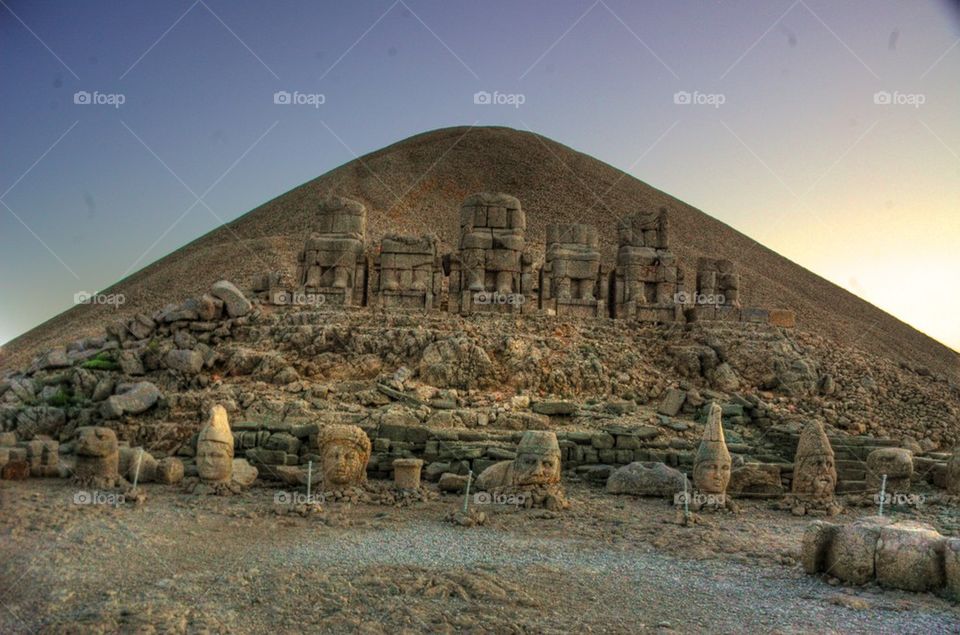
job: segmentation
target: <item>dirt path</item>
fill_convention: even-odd
[[[377,507],[329,508],[324,514],[308,517],[277,515],[272,490],[259,489],[237,498],[192,498],[166,487],[148,486],[149,499],[141,508],[73,504],[74,488],[63,481],[31,481],[24,483],[0,482],[0,633],[179,632],[294,633],[299,632],[438,632],[557,633],[716,632],[905,633],[960,632],[960,611],[939,598],[878,590],[837,588],[806,574],[794,563],[804,522],[757,506],[739,517],[713,518],[690,530],[672,525],[670,509],[656,501],[610,498],[582,485],[571,488],[574,510],[558,518],[532,512],[498,512],[487,526],[465,529],[443,522],[455,498],[403,509]]]

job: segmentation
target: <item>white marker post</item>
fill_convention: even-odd
[[[137,486],[140,468],[141,466],[143,451],[143,447],[140,447],[137,459],[133,483],[133,489],[135,490]]]
[[[882,478],[879,508],[879,514],[882,518],[883,514],[883,509],[885,498],[885,486],[887,478],[887,474],[883,474]]]
[[[468,513],[469,498],[473,472],[471,469],[468,473],[468,477],[465,494],[463,510],[464,514]]]
[[[307,499],[309,503],[311,493],[312,477],[312,460],[308,462],[308,477],[306,486],[307,488]]]

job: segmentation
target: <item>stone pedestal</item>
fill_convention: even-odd
[[[424,462],[420,459],[405,458],[407,459],[397,459],[393,461],[394,473],[394,482],[396,487],[400,489],[417,489],[420,485],[421,470]]]

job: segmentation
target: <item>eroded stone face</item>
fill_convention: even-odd
[[[199,476],[202,481],[210,483],[225,483],[231,480],[234,451],[234,442],[226,411],[222,406],[216,405],[211,410],[207,422],[199,435],[197,443],[196,462]]]
[[[334,425],[321,429],[318,439],[324,486],[337,488],[362,485],[366,480],[366,468],[371,452],[370,442],[365,432],[357,426],[341,425]]]
[[[119,482],[118,466],[119,462],[118,442],[115,432],[111,429],[103,427],[85,426],[77,429],[77,436],[75,445],[76,463],[74,470],[75,479],[82,484],[97,487],[112,487]]]
[[[820,499],[833,498],[837,481],[837,475],[834,454],[821,424],[814,420],[806,426],[800,438],[796,455],[792,489],[792,494]]]
[[[544,485],[558,483],[560,479],[560,457],[549,454],[525,453],[518,454],[514,462],[514,483],[521,486],[528,485]]]
[[[721,422],[722,411],[719,405],[713,403],[710,407],[702,441],[695,459],[693,475],[694,486],[701,492],[708,494],[721,495],[725,494],[730,480],[732,465],[732,461],[726,445]]]

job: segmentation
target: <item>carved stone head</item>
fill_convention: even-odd
[[[693,477],[694,485],[699,491],[709,494],[725,494],[731,475],[732,461],[726,445],[721,420],[722,411],[718,404],[711,404],[703,437],[695,458]]]
[[[226,482],[231,479],[234,453],[234,439],[230,428],[226,410],[221,405],[216,405],[211,408],[208,419],[200,433],[197,440],[196,461],[199,475],[202,481],[215,483]]]
[[[559,483],[561,476],[561,455],[557,438],[555,433],[551,431],[525,431],[518,445],[516,457],[513,462],[513,485],[521,486],[538,485],[550,485]]]
[[[318,442],[324,486],[331,487],[355,486],[366,482],[366,467],[371,454],[371,443],[365,432],[360,427],[349,425],[330,425],[321,429],[318,438]]]
[[[820,422],[812,421],[804,428],[799,439],[796,455],[792,488],[793,494],[823,498],[833,498],[837,480],[837,474],[833,450]]]

